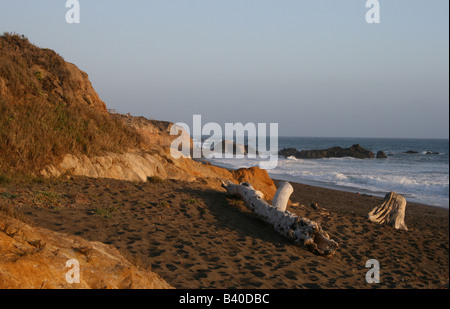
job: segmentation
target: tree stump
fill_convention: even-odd
[[[370,221],[381,224],[387,224],[394,227],[393,228],[407,231],[408,229],[404,221],[405,216],[406,204],[407,204],[406,200],[403,196],[399,195],[394,192],[389,192],[391,193],[386,194],[385,198],[382,204],[376,207],[369,213],[368,218]]]
[[[292,194],[294,190],[292,186],[289,182],[282,182],[279,186],[278,190],[276,192],[272,201],[272,206],[279,210],[283,212],[286,211],[288,205],[289,199]]]
[[[292,186],[288,183],[282,183],[274,199],[274,203],[276,207],[271,205],[264,200],[261,192],[257,191],[248,183],[241,183],[239,186],[229,181],[222,184],[229,194],[243,198],[247,207],[262,220],[273,226],[275,230],[295,243],[305,247],[312,252],[319,255],[330,256],[335,253],[338,243],[331,239],[327,233],[323,230],[319,223],[295,215],[286,210],[289,198],[293,191]]]

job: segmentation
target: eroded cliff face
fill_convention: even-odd
[[[131,128],[132,128],[138,132],[142,138],[143,143],[142,148],[146,149],[150,146],[156,145],[165,149],[170,148],[173,141],[179,137],[183,138],[183,143],[190,146],[191,150],[193,146],[193,141],[187,133],[182,128],[171,122],[147,119],[144,117],[137,117],[129,115],[113,114],[112,116],[120,119],[126,123]],[[179,135],[170,135],[172,128]]]
[[[91,106],[100,112],[107,112],[106,105],[100,98],[98,94],[93,87],[89,79],[88,74],[82,71],[75,65],[71,63],[66,62],[65,64],[70,77],[69,82],[77,86],[70,89],[68,94],[79,104],[87,104]],[[68,95],[63,93],[62,95]]]
[[[169,179],[187,181],[195,181],[208,179],[207,183],[209,187],[220,188],[222,180],[230,180],[234,179],[232,173],[225,169],[204,164],[188,158],[183,158],[175,159],[171,157],[169,150],[153,147],[153,152],[138,150],[134,150],[124,154],[118,154],[112,153],[101,156],[93,157],[70,155],[66,155],[61,163],[47,166],[41,173],[44,177],[58,177],[67,175],[93,177],[96,178],[107,178],[128,181],[145,182],[151,177],[157,177],[163,179]]]
[[[138,269],[123,257],[115,247],[98,242],[91,242],[75,236],[71,236],[31,226],[4,214],[0,212],[0,289],[166,289],[173,288],[157,275],[149,270]],[[65,277],[73,268],[68,268],[66,263],[71,260],[76,260],[79,264],[79,283],[70,283],[71,273],[68,282]]]

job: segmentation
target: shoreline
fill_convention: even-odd
[[[294,177],[276,177],[281,175],[275,175],[268,171],[269,175],[273,180],[282,181],[287,181],[293,183],[335,191],[342,192],[352,193],[356,194],[372,196],[380,198],[384,198],[385,194],[390,192],[376,192],[365,189],[352,188],[330,184],[329,185],[323,184],[323,185],[317,181],[313,181],[305,180],[303,183],[302,180],[295,180]],[[411,201],[406,197],[408,204],[417,205],[442,209],[450,212],[450,205],[445,206],[441,205],[433,205],[415,201]],[[233,168],[226,164],[219,164],[205,160],[207,162],[214,166],[227,169],[229,171],[234,171],[241,168]],[[400,194],[402,193],[396,192]]]
[[[333,192],[338,195],[343,194],[348,194],[356,196],[363,196],[377,199],[381,201],[384,199],[385,194],[376,194],[370,191],[362,192],[365,190],[361,190],[358,192],[355,188],[355,191],[349,190],[345,190],[345,188],[335,188],[310,184],[301,182],[290,181],[282,179],[273,178],[271,177],[276,184],[281,181],[287,181],[292,184],[294,188],[297,187],[307,187],[314,188],[317,190],[321,190]],[[415,207],[422,207],[434,209],[435,208],[445,211],[449,212],[449,208],[442,206],[431,205],[407,200],[407,208],[410,204]]]
[[[301,199],[309,201],[310,200],[319,200],[313,202],[325,201],[326,206],[332,206],[331,197],[342,197],[346,199],[350,199],[361,200],[365,202],[368,200],[380,203],[384,200],[384,196],[380,196],[362,193],[335,189],[311,185],[298,182],[290,182],[294,189],[293,196],[299,198],[300,191],[303,194],[310,192],[314,192],[302,196]],[[430,211],[437,214],[448,215],[449,213],[449,209],[442,207],[420,203],[407,201],[406,209],[406,215],[408,215],[408,209],[412,207],[415,209],[423,209],[423,211]],[[272,178],[277,185],[279,181],[284,181],[286,180]],[[367,213],[371,210],[368,206],[362,208],[365,210],[369,210]],[[305,206],[309,206],[311,203],[305,203]],[[379,205],[373,205],[374,207]]]

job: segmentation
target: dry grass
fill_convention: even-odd
[[[8,201],[2,200],[0,200],[0,213],[3,213],[8,216],[16,219],[20,221],[26,222],[27,221],[23,213],[19,211],[15,208],[13,204]]]
[[[99,155],[109,152],[121,153],[130,148],[137,148],[141,142],[140,137],[136,131],[130,128],[120,119],[111,117],[109,114],[100,112],[86,104],[74,104],[75,100],[71,95],[76,87],[71,80],[63,59],[53,51],[39,48],[31,44],[25,37],[14,34],[5,34],[0,37],[0,88],[2,80],[7,82],[8,95],[0,96],[0,181],[6,181],[16,178],[17,174],[35,174],[47,165],[59,160],[66,154],[82,154],[90,156]],[[31,68],[41,67],[48,73],[44,75]],[[55,87],[62,88],[64,96],[55,91]]]

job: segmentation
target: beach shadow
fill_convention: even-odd
[[[215,219],[213,225],[217,228],[223,230],[229,230],[238,233],[239,239],[243,240],[249,238],[271,243],[278,247],[286,245],[293,245],[288,240],[274,230],[272,226],[264,222],[243,205],[241,199],[232,197],[228,193],[210,189],[184,188],[179,190],[190,195],[191,195],[205,203],[206,208]]]

